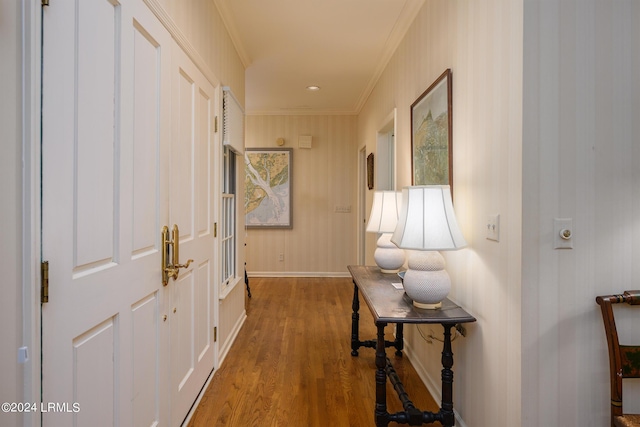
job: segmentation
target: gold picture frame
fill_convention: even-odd
[[[449,185],[453,194],[452,132],[452,75],[451,70],[447,69],[421,94],[411,106],[412,185]]]

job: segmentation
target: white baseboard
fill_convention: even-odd
[[[441,379],[439,378],[435,379],[430,376],[419,358],[405,339],[404,344],[404,352],[418,374],[420,378],[435,401],[438,405],[442,401],[441,384]],[[467,427],[467,426],[454,407],[454,414],[456,422],[456,426],[463,427]]]
[[[230,349],[238,335],[247,318],[246,311],[243,311],[241,316],[238,319],[227,339],[219,348],[218,363],[218,369],[219,369],[227,355]]]
[[[272,271],[266,272],[252,271],[254,272],[248,271],[247,273],[249,278],[256,277],[270,277],[268,278],[276,277],[346,277],[352,277],[348,271],[342,272],[282,272]]]

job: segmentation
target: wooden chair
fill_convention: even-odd
[[[600,306],[603,318],[609,351],[611,398],[611,427],[629,427],[640,426],[640,414],[623,414],[622,382],[623,378],[640,378],[640,345],[633,346],[625,345],[620,345],[613,311],[612,304],[624,303],[640,306],[640,289],[631,291],[626,291],[621,295],[597,296],[596,301]]]

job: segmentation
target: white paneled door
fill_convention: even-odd
[[[213,194],[213,143],[215,96],[214,89],[179,47],[174,45],[172,61],[172,140],[170,153],[169,224],[178,224],[180,232],[180,263],[190,259],[194,260],[191,270],[181,274],[176,281],[170,281],[168,286],[171,292],[171,344],[170,348],[171,368],[170,384],[172,408],[172,425],[177,425],[181,422],[193,403],[214,365],[213,318],[213,301],[217,301],[211,285],[219,275],[214,270],[216,264],[215,259],[214,224],[212,217],[214,211]]]
[[[214,131],[212,123],[217,105],[215,87],[199,72],[141,0],[52,1],[43,13],[42,259],[49,262],[49,301],[42,306],[42,373],[43,425],[124,426],[180,425],[214,366],[214,296],[215,261],[213,182]],[[161,272],[161,228],[176,224],[180,231],[180,261],[195,260],[164,287]]]

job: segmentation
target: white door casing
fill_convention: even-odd
[[[43,425],[108,425],[180,425],[214,365],[213,321],[214,317],[215,240],[213,236],[213,131],[211,125],[217,106],[214,87],[197,71],[163,27],[140,0],[56,2],[43,11],[43,103],[42,192],[43,206],[42,243],[43,259],[49,261],[49,302],[42,307],[42,370],[43,402],[64,404],[69,411],[43,413]],[[181,229],[181,258],[193,258],[195,262],[164,288],[161,281],[160,227],[176,223]]]

